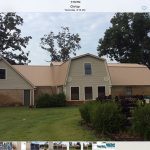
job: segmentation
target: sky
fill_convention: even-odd
[[[23,12],[21,13],[17,13],[18,15],[22,17],[24,21],[23,26],[21,26],[22,36],[32,36],[32,39],[30,40],[28,45],[25,51],[30,51],[30,55],[29,58],[31,61],[30,65],[46,65],[50,64],[46,61],[51,61],[50,56],[48,52],[40,47],[40,38],[41,38],[46,34],[50,33],[52,31],[57,34],[60,30],[61,32],[61,27],[69,27],[70,31],[70,33],[74,34],[78,33],[81,39],[80,46],[81,44],[81,49],[77,50],[76,52],[77,56],[82,54],[89,53],[96,55],[98,55],[97,50],[98,42],[100,38],[103,38],[105,32],[111,25],[110,21],[111,19],[114,15],[114,13],[102,13],[98,12],[98,13],[94,12],[76,13],[71,12],[71,13],[65,13],[39,12],[40,13],[32,12]],[[110,62],[109,58],[103,57],[106,58],[108,62]]]

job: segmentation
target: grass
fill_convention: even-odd
[[[94,135],[93,131],[87,131],[89,130],[83,128],[80,124],[80,120],[81,120],[79,112],[78,107],[68,107],[58,108],[36,109],[31,109],[23,107],[17,107],[15,108],[0,108],[0,140],[5,141],[5,140],[10,141],[18,141],[22,140],[28,141],[26,140],[33,141],[31,140],[38,141],[45,141],[43,140],[53,141],[57,140],[58,141],[95,141],[100,140]]]

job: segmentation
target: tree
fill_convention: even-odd
[[[9,63],[14,64],[26,64],[30,62],[29,58],[28,60],[29,52],[24,52],[23,48],[27,48],[26,47],[28,44],[30,38],[31,40],[31,36],[21,37],[21,30],[17,27],[23,25],[23,19],[15,13],[8,12],[10,13],[0,13],[0,55],[2,55]]]
[[[109,57],[112,61],[114,59],[119,62],[124,63],[135,63],[147,65],[150,69],[150,17],[149,13],[116,13],[114,17],[111,20],[111,22],[112,26],[108,29],[105,32],[104,38],[99,39],[99,44],[97,50],[100,57],[105,55]]]
[[[63,30],[56,35],[55,36],[54,32],[50,32],[48,35],[44,35],[43,39],[42,37],[41,40],[41,48],[42,48],[47,51],[50,52],[51,60],[52,61],[66,61],[70,58],[70,54],[76,55],[76,50],[81,48],[80,44],[79,43],[81,39],[80,38],[78,34],[71,34],[68,27],[61,27],[62,29]]]

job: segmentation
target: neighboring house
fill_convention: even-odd
[[[90,54],[85,54],[80,56],[73,58],[66,62],[51,62],[49,66],[41,66],[19,65],[11,65],[4,59],[0,57],[0,105],[15,104],[30,105],[34,105],[37,98],[43,93],[53,94],[58,93],[65,92],[68,102],[73,103],[78,103],[83,102],[86,100],[93,100],[99,96],[110,95],[114,96],[123,95],[150,95],[150,70],[146,66],[135,64],[107,64],[106,60]]]

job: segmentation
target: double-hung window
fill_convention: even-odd
[[[0,69],[0,79],[6,79],[6,69]]]
[[[91,75],[92,74],[92,70],[91,63],[85,63],[84,65],[85,75]]]
[[[93,94],[92,87],[85,87],[85,100],[92,100],[93,98]]]

